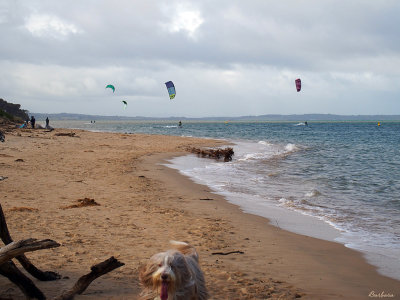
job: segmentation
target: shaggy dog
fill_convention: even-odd
[[[203,274],[198,264],[198,255],[194,247],[184,242],[170,241],[171,244],[175,249],[153,255],[147,264],[141,268],[139,278],[144,289],[141,294],[141,299],[146,300],[204,300],[208,299],[208,295]]]

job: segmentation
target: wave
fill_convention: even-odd
[[[266,146],[271,146],[274,145],[266,141],[259,141],[258,144]]]
[[[255,160],[268,158],[269,155],[267,153],[263,153],[259,152],[260,153],[252,153],[246,154],[241,158],[238,159],[238,161],[242,161]]]
[[[299,148],[294,144],[289,143],[289,145],[288,143],[285,147],[285,150],[288,152],[293,152],[299,150]]]
[[[305,196],[310,198],[312,197],[316,197],[322,195],[322,193],[315,189],[314,189],[310,191],[305,194]]]
[[[259,160],[261,161],[273,159],[278,159],[286,156],[292,153],[300,150],[301,148],[294,144],[290,143],[285,145],[273,144],[266,141],[259,141],[256,143],[238,143],[239,149],[243,149],[235,154],[238,161],[255,161]]]

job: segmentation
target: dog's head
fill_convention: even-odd
[[[170,250],[165,252],[159,253],[152,256],[147,264],[141,268],[140,275],[140,280],[143,286],[154,291],[160,296],[161,300],[166,300],[170,296],[171,300],[177,289],[187,286],[190,282],[192,277],[184,255],[180,252],[175,250]]]

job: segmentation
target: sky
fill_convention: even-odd
[[[38,113],[75,113],[114,116],[168,117],[172,116],[193,117],[240,116],[272,114],[303,114],[312,113],[352,115],[367,114],[400,114],[400,0],[291,0],[281,1],[259,0],[191,0],[185,1],[165,0],[84,0],[0,0],[0,98],[9,102],[21,104],[21,108]],[[165,82],[174,81],[177,93],[175,99],[170,101]],[[302,79],[302,90],[297,93],[294,82],[297,77]],[[115,86],[115,93],[105,88],[109,83]],[[128,105],[125,110],[122,100],[127,101]]]

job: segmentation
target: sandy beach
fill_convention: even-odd
[[[169,240],[186,241],[195,246],[200,256],[200,261],[212,299],[341,299],[400,298],[400,282],[379,274],[374,267],[368,264],[361,254],[338,243],[324,241],[288,232],[269,224],[267,219],[244,213],[221,196],[212,193],[208,187],[197,184],[164,165],[167,159],[179,155],[187,154],[186,147],[221,146],[221,141],[194,138],[152,135],[104,133],[62,129],[52,131],[25,129],[6,132],[6,143],[0,143],[0,176],[8,177],[0,182],[0,200],[13,240],[32,237],[40,239],[50,238],[61,244],[58,248],[27,253],[29,258],[39,269],[58,272],[63,278],[53,282],[34,281],[49,299],[72,286],[79,277],[89,272],[92,265],[113,256],[124,262],[124,266],[94,281],[78,299],[137,299],[141,290],[138,277],[140,267],[151,255],[169,248]],[[0,298],[24,299],[22,293],[4,277],[0,277]],[[85,198],[92,199],[100,205],[84,207],[72,207]],[[214,252],[242,251],[228,255],[213,255]],[[73,133],[59,137],[58,133]]]

